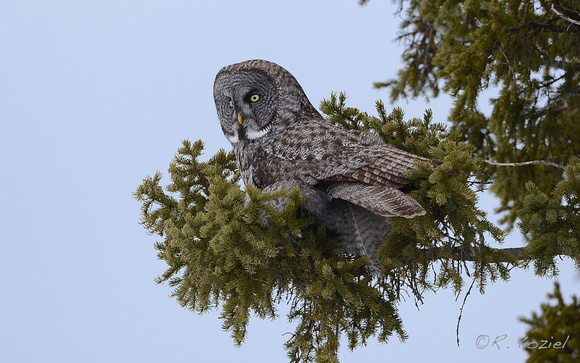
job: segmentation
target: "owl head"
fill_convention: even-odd
[[[223,67],[218,73],[215,80],[213,93],[217,112],[224,134],[232,144],[262,140],[267,135],[271,136],[285,130],[289,124],[304,121],[320,115],[312,105],[294,76],[285,69],[275,63],[263,60],[250,60]]]

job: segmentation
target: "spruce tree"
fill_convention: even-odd
[[[390,88],[392,101],[401,97],[436,96],[442,91],[450,95],[454,101],[449,120],[462,139],[475,147],[476,153],[489,162],[486,172],[493,183],[491,189],[500,198],[501,206],[498,212],[506,212],[505,222],[513,225],[530,191],[530,180],[541,192],[550,193],[565,174],[566,166],[575,164],[580,152],[580,6],[579,1],[483,0],[470,1],[446,0],[399,0],[403,20],[398,40],[407,46],[403,54],[404,68],[399,71],[397,79],[374,83],[376,88]],[[491,114],[486,115],[481,110],[483,91],[493,90],[495,95],[488,100],[492,108]],[[497,165],[517,165],[520,167],[501,167]]]
[[[156,281],[169,283],[179,304],[199,313],[220,308],[224,329],[230,332],[236,344],[243,343],[251,314],[264,318],[278,318],[277,304],[284,301],[290,304],[289,318],[297,327],[285,345],[290,361],[336,362],[341,337],[345,337],[352,350],[373,337],[385,343],[393,336],[403,340],[407,337],[396,307],[403,294],[411,294],[420,302],[428,290],[447,287],[460,294],[467,273],[483,294],[487,283],[509,278],[510,269],[534,263],[536,275],[555,274],[557,256],[570,256],[580,268],[579,216],[579,183],[580,102],[578,45],[580,28],[575,22],[578,8],[569,4],[526,1],[400,1],[405,15],[399,40],[406,41],[407,49],[403,55],[404,66],[397,79],[375,84],[379,87],[390,87],[392,99],[449,93],[456,101],[449,117],[451,129],[434,121],[430,110],[422,118],[406,120],[402,109],[388,110],[380,100],[373,115],[348,106],[344,94],[333,94],[319,106],[330,123],[374,133],[393,146],[439,161],[437,168],[419,164],[409,176],[412,181],[409,194],[423,205],[428,214],[413,219],[389,218],[394,232],[380,249],[382,277],[374,280],[360,273],[366,259],[332,254],[333,240],[307,215],[299,213],[304,200],[298,189],[263,192],[251,186],[242,186],[233,153],[223,150],[208,158],[203,157],[203,141],[184,141],[169,168],[171,182],[163,187],[160,173],[145,178],[134,194],[142,204],[141,221],[146,230],[162,239],[154,245],[169,267]],[[499,196],[508,226],[516,223],[528,240],[527,247],[506,249],[500,247],[505,231],[489,222],[477,203],[480,193],[489,186]],[[498,89],[490,116],[479,110],[478,96],[491,85]],[[275,210],[269,202],[283,197],[286,202],[285,210]]]
[[[572,296],[572,300],[570,304],[566,304],[560,290],[560,286],[556,281],[553,293],[548,294],[548,298],[556,303],[553,306],[548,303],[541,304],[541,313],[532,312],[532,316],[528,318],[524,317],[520,317],[520,321],[530,325],[525,337],[520,340],[519,345],[524,348],[529,355],[527,363],[558,362],[562,363],[573,362],[577,362],[580,357],[580,301],[578,301],[577,296]]]

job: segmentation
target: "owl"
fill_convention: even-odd
[[[377,248],[386,241],[392,230],[386,218],[395,216],[411,218],[425,214],[423,207],[415,200],[398,189],[409,183],[405,173],[415,167],[415,161],[431,161],[398,149],[385,143],[374,134],[335,126],[326,121],[310,102],[299,83],[291,73],[275,63],[256,59],[223,67],[216,76],[213,92],[217,112],[223,132],[233,147],[244,183],[253,185],[263,190],[298,187],[307,200],[301,208],[326,227],[328,234],[337,240],[336,250],[349,254],[368,257],[367,270],[375,276],[379,271]]]

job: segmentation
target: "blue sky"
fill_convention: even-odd
[[[395,5],[389,1],[376,0],[361,8],[356,0],[328,1],[148,1],[52,1],[4,0],[0,5],[0,105],[1,227],[4,232],[0,240],[0,362],[207,362],[286,362],[282,345],[293,326],[285,321],[286,306],[281,306],[278,321],[251,320],[247,341],[237,349],[214,312],[200,316],[182,308],[169,296],[171,289],[152,280],[166,268],[152,247],[157,238],[148,235],[139,224],[139,203],[130,196],[142,179],[158,170],[165,172],[182,139],[205,140],[208,156],[230,146],[220,130],[212,98],[213,79],[221,66],[252,58],[264,58],[281,64],[295,75],[315,105],[335,91],[347,91],[350,105],[372,113],[376,99],[383,98],[390,107],[387,90],[372,90],[372,83],[393,77],[400,66],[401,46],[393,42],[400,20],[394,16]],[[426,295],[425,303],[418,311],[412,299],[400,303],[400,310],[410,340],[403,344],[396,339],[384,346],[373,341],[351,353],[345,347],[340,354],[341,362],[388,361],[523,361],[526,355],[516,345],[526,328],[516,318],[537,309],[554,286],[552,280],[534,277],[532,271],[516,271],[509,283],[489,284],[485,296],[473,291],[463,312],[460,348],[455,343],[455,329],[463,295],[457,301],[449,290]],[[451,102],[445,98],[398,103],[410,116],[420,116],[426,108],[432,108],[436,120],[445,121]],[[577,294],[579,280],[570,260],[560,263],[563,295]],[[476,348],[478,335],[494,337],[508,334],[499,347]],[[522,246],[521,236],[512,233],[505,246]],[[491,212],[495,202],[487,196],[481,201]]]

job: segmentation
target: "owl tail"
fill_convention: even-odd
[[[375,277],[380,275],[380,270],[378,248],[386,242],[392,232],[392,228],[385,218],[355,204],[339,199],[334,199],[331,203],[329,211],[336,223],[327,224],[327,229],[335,236],[338,242],[334,249],[340,253],[354,254],[358,257],[365,256],[369,258],[366,268],[370,275]]]
[[[326,190],[309,185],[292,182],[279,182],[263,189],[267,191],[275,190],[281,188],[290,188],[297,185],[301,188],[301,192],[306,198],[306,202],[301,208],[307,213],[316,218],[318,222],[325,226],[329,235],[337,240],[334,250],[338,253],[343,253],[360,257],[365,256],[370,259],[365,267],[371,276],[379,276],[380,272],[378,248],[387,241],[392,232],[391,226],[384,217],[367,208],[363,205],[358,205],[339,197],[338,194],[330,196]],[[281,211],[284,207],[286,202],[282,199],[277,201],[273,206]],[[346,187],[338,191],[346,193]]]

